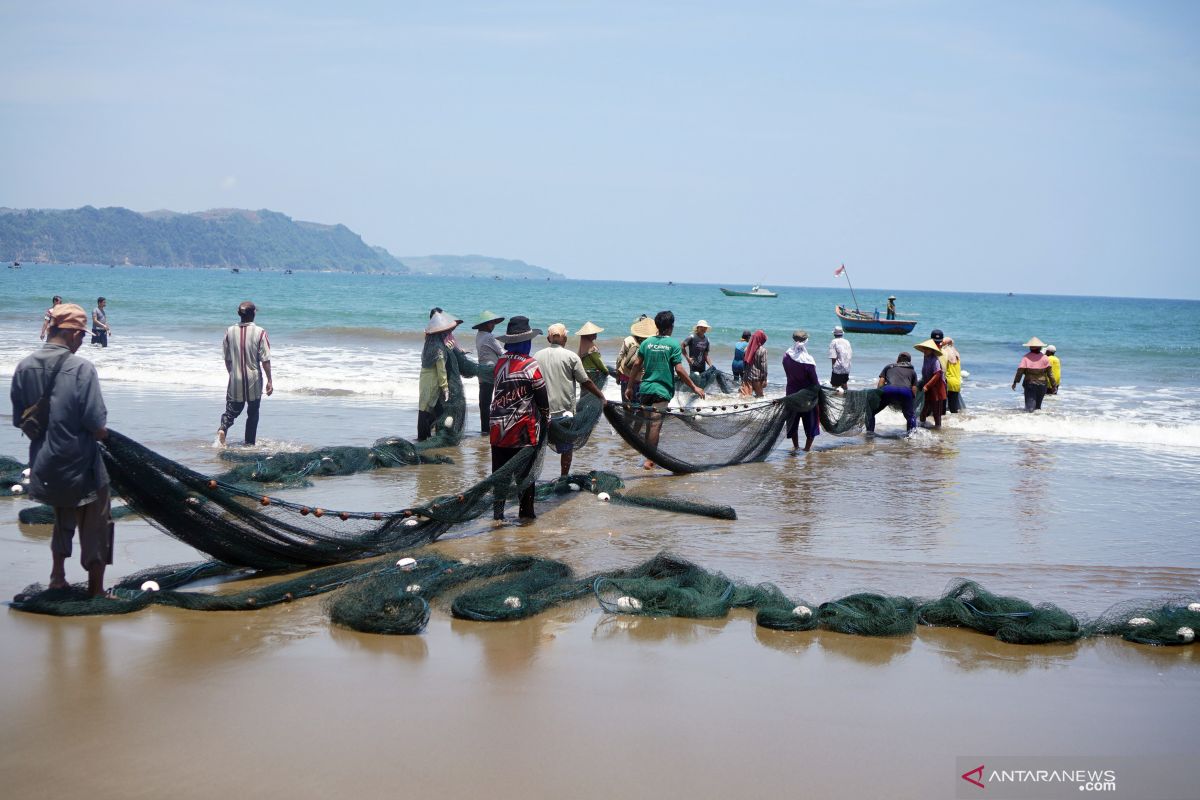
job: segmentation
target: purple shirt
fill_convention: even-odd
[[[786,394],[792,394],[806,387],[820,385],[819,377],[814,364],[802,364],[785,354],[783,358],[783,365],[786,376]]]

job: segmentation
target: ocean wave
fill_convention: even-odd
[[[424,339],[423,331],[411,331],[394,328],[347,326],[328,326],[308,329],[298,332],[296,335],[305,339],[329,338],[338,339],[348,339],[364,341],[401,341],[419,343]]]
[[[946,424],[955,429],[975,433],[983,433],[1037,439],[1097,442],[1126,445],[1153,446],[1176,448],[1200,448],[1200,424],[1191,423],[1171,424],[1156,422],[1141,422],[1122,418],[1035,413],[1029,414],[1020,411],[1009,413],[987,413],[966,415],[948,420]]]

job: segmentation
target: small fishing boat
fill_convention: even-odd
[[[835,309],[835,314],[841,322],[841,326],[846,332],[903,335],[909,334],[917,324],[917,320],[903,320],[899,319],[891,320],[879,317],[877,313],[862,311],[858,309],[849,309],[839,304]]]
[[[750,291],[740,291],[723,288],[719,289],[724,295],[734,297],[757,297],[774,298],[779,297],[777,293],[764,288],[758,285],[754,285]]]
[[[230,272],[236,274],[240,273],[240,269],[238,268],[232,268],[231,267]]]

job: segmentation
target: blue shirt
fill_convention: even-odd
[[[744,369],[744,354],[749,343],[746,341],[741,341],[736,344],[735,345],[732,365],[734,370]]]

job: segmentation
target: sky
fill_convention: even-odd
[[[269,208],[303,220],[343,224],[396,255],[477,254],[519,259],[577,278],[838,287],[833,271],[844,262],[857,287],[1200,298],[1200,2],[658,2],[232,2],[0,1],[0,207],[124,206],[139,211]]]

